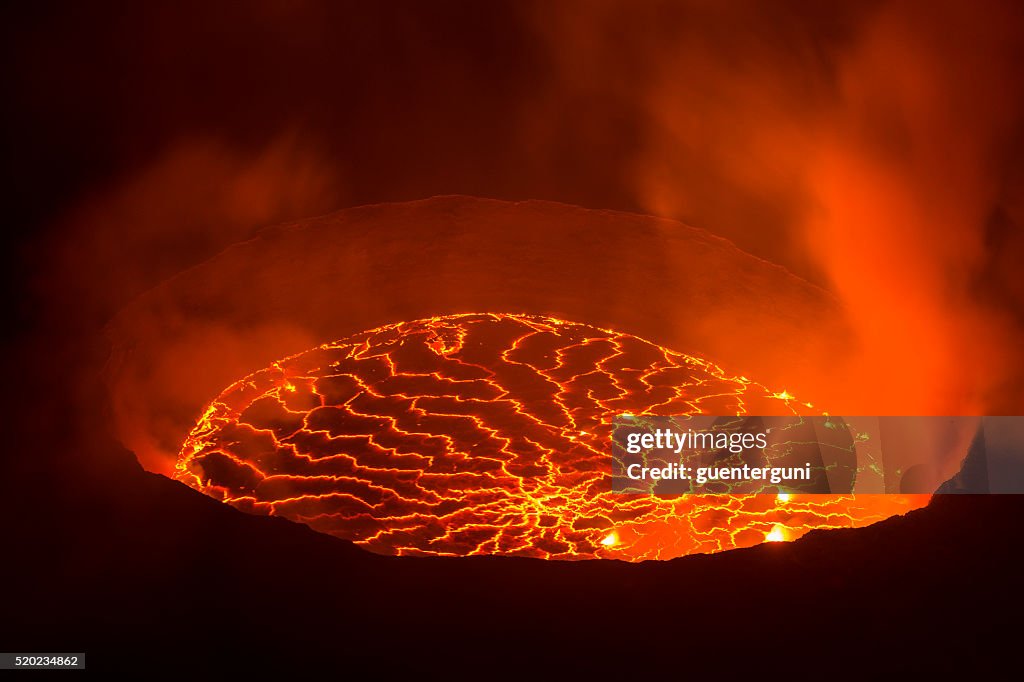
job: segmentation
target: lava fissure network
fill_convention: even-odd
[[[660,559],[795,538],[812,528],[862,526],[922,504],[928,497],[740,495],[663,497],[613,495],[608,447],[612,418],[617,414],[795,414],[811,410],[784,391],[776,393],[744,377],[730,376],[709,361],[669,350],[630,335],[542,316],[511,314],[463,314],[393,324],[329,343],[280,361],[231,385],[211,403],[181,448],[176,477],[201,491],[248,512],[280,515],[381,553],[407,555],[515,555],[554,559],[615,558],[629,560]]]

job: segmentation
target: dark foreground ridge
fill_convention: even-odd
[[[1020,521],[1024,497],[940,495],[927,508],[862,529],[812,532],[801,541],[637,565],[610,561],[564,562],[499,557],[418,559],[382,557],[280,518],[249,516],[133,464],[125,451],[121,470],[109,471],[100,496],[87,483],[48,506],[23,500],[8,512],[9,575],[3,638],[6,650],[86,651],[89,670],[110,669],[242,672],[269,667],[301,671],[394,671],[484,679],[508,671],[626,672],[753,671],[802,677],[864,665],[880,673],[942,668],[987,669],[1009,654],[1020,631]]]

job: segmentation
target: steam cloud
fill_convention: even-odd
[[[106,318],[134,295],[266,225],[359,204],[456,192],[510,199],[540,198],[669,216],[712,231],[831,290],[840,298],[858,335],[859,356],[842,359],[831,393],[805,396],[835,413],[1015,413],[1024,405],[1024,276],[1022,140],[1022,8],[1014,2],[744,3],[580,1],[467,9],[408,7],[392,14],[316,1],[287,7],[269,2],[243,19],[224,9],[164,10],[151,22],[143,5],[130,11],[123,36],[105,24],[61,34],[55,58],[24,46],[24,68],[65,86],[23,92],[24,114],[78,107],[58,135],[41,126],[40,138],[84,140],[105,130],[109,139],[159,139],[162,151],[147,156],[109,150],[119,171],[98,182],[55,222],[53,264],[39,279],[39,289],[56,304],[53,313]],[[53,66],[93,52],[78,43],[85,34],[110,58],[66,71]],[[128,59],[149,66],[122,71],[130,88],[118,91],[106,65]],[[209,341],[221,344],[245,366],[245,352],[232,343],[232,329],[210,329]],[[153,84],[148,67],[179,63],[182,71]],[[226,47],[202,26],[230,27],[241,35]],[[172,367],[154,369],[152,381],[189,381]],[[269,320],[265,335],[303,339],[303,330],[277,330]],[[93,84],[86,108],[76,78]],[[367,28],[341,38],[331,26]],[[131,116],[103,117],[102,106]],[[175,57],[182,44],[190,45],[188,59]],[[808,379],[794,374],[794,393]],[[99,148],[82,142],[82,156]],[[25,159],[48,157],[34,148]],[[240,75],[261,73],[258,83]]]
[[[839,296],[859,337],[860,357],[849,367],[848,380],[826,399],[831,409],[844,412],[958,414],[1019,409],[1022,288],[1008,259],[1021,257],[1019,156],[1022,93],[1018,73],[1022,44],[1020,7],[1012,3],[898,2],[797,11],[797,3],[559,3],[560,13],[552,18],[545,5],[534,22],[553,54],[558,75],[538,112],[566,98],[567,94],[638,103],[642,143],[626,178],[646,210],[713,229],[748,249],[825,285]]]
[[[295,216],[320,214],[336,206],[344,186],[335,172],[292,132],[285,132],[254,152],[238,151],[212,139],[187,140],[172,146],[148,167],[108,189],[89,197],[66,217],[56,255],[59,277],[47,277],[39,284],[54,298],[60,298],[58,289],[74,292],[77,305],[59,311],[82,321],[109,316],[136,294],[238,241],[249,238],[258,227]],[[143,377],[111,386],[111,416],[115,430],[147,469],[169,473],[178,446],[170,424],[174,415],[147,409],[146,398],[156,385],[185,402],[203,404],[211,396],[196,394],[202,383],[195,380],[210,368],[193,364],[181,349],[199,345],[217,350],[218,366],[235,368],[236,376],[248,375],[251,365],[265,360],[260,353],[267,344],[283,342],[301,348],[319,342],[301,330],[269,319],[245,331],[190,319],[175,339],[167,341],[167,353]],[[140,329],[140,335],[156,333]]]

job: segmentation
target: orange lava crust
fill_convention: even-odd
[[[722,551],[769,541],[794,539],[811,529],[863,526],[925,504],[929,496],[754,495],[657,497],[612,495],[608,446],[612,417],[622,413],[660,415],[693,414],[813,414],[813,408],[782,391],[774,392],[744,377],[731,376],[707,360],[675,352],[627,334],[541,316],[506,314],[464,314],[400,323],[375,329],[289,357],[230,386],[210,404],[182,447],[175,477],[201,491],[245,511],[283,516],[381,553],[407,555],[515,555],[551,559],[666,559],[693,553]]]

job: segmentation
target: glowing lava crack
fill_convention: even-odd
[[[177,463],[177,477],[203,492],[249,512],[281,515],[381,553],[412,555],[506,554],[558,559],[603,558],[658,559],[794,538],[811,528],[861,526],[925,503],[927,497],[747,496],[625,497],[610,493],[609,431],[614,414],[790,414],[810,407],[742,377],[730,377],[712,363],[662,348],[633,336],[545,317],[502,314],[467,314],[400,323],[369,331],[289,357],[232,385],[213,401],[185,442]]]

